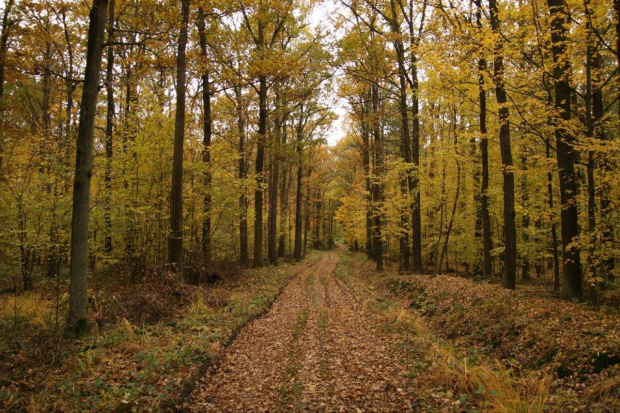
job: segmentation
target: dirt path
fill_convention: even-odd
[[[193,411],[412,411],[410,403],[414,389],[407,385],[406,372],[387,342],[373,331],[378,327],[373,319],[364,315],[363,306],[334,274],[339,261],[338,255],[327,251],[320,261],[304,270],[288,285],[267,314],[242,330],[235,341],[226,351],[219,367],[203,378],[192,395],[188,406]]]

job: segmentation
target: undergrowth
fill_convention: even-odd
[[[509,412],[543,412],[548,404],[552,380],[551,375],[539,374],[517,375],[514,369],[493,358],[484,356],[474,351],[457,351],[449,342],[433,333],[427,326],[417,310],[393,295],[384,285],[393,276],[374,272],[364,260],[354,268],[349,267],[354,260],[350,252],[341,252],[342,261],[346,263],[336,274],[359,296],[365,298],[365,308],[372,315],[379,318],[383,327],[381,333],[391,337],[394,349],[401,355],[401,362],[409,372],[409,377],[418,382],[419,392],[418,399],[413,401],[418,410],[433,411],[438,410],[473,411],[479,410]],[[416,292],[415,288],[410,288],[410,292]]]
[[[620,325],[618,317],[575,303],[569,303],[551,298],[532,297],[519,292],[508,291],[496,286],[450,276],[399,275],[389,270],[378,274],[362,255],[342,251],[342,258],[361,263],[340,278],[354,285],[358,283],[357,292],[368,292],[366,308],[384,319],[385,333],[396,335],[395,349],[403,354],[403,363],[411,367],[411,374],[420,384],[424,405],[439,404],[464,407],[469,406],[498,411],[588,411],[611,412],[620,409]]]
[[[93,323],[94,327],[88,337],[78,340],[65,336],[46,315],[45,309],[53,310],[54,301],[37,300],[29,294],[18,295],[18,317],[24,318],[15,326],[13,312],[4,310],[0,315],[0,362],[3,372],[0,376],[0,410],[9,411],[145,411],[172,410],[178,402],[176,398],[185,384],[199,367],[219,353],[227,339],[249,319],[265,311],[282,287],[296,272],[296,266],[289,264],[279,266],[248,270],[229,280],[222,280],[209,287],[183,286],[172,288],[172,298],[186,287],[193,291],[192,295],[183,295],[175,309],[168,308],[165,300],[161,303],[156,320],[127,312],[127,316],[121,316],[126,308],[123,301],[106,291],[98,291],[98,308],[93,317],[118,312],[114,320],[106,315],[105,322]],[[142,310],[158,297],[153,290],[149,289],[153,296],[137,303],[133,308]],[[311,253],[302,266],[319,258],[321,254]],[[5,308],[15,303],[7,302]]]

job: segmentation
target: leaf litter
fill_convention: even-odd
[[[192,411],[413,411],[411,401],[416,390],[406,368],[399,360],[399,355],[386,337],[379,333],[378,319],[370,316],[348,287],[337,279],[335,273],[340,260],[339,255],[333,252],[326,252],[320,262],[306,269],[290,282],[268,313],[242,330],[235,341],[226,351],[219,366],[215,367],[204,376],[185,407]]]

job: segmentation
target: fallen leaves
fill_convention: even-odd
[[[226,352],[220,367],[204,377],[188,406],[192,411],[298,411],[408,411],[414,387],[407,377],[407,372],[385,338],[375,333],[377,320],[366,315],[362,305],[334,274],[339,258],[335,253],[326,253],[319,263],[303,272],[288,285],[269,313],[245,328]]]

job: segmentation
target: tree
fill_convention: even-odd
[[[259,103],[258,136],[255,167],[255,171],[257,182],[254,201],[254,253],[253,264],[255,268],[263,265],[263,202],[264,180],[263,175],[265,151],[267,136],[267,120],[268,110],[267,106],[268,92],[267,78],[270,73],[266,67],[268,65],[267,54],[275,44],[282,29],[289,16],[290,10],[288,5],[271,9],[269,4],[261,1],[251,16],[245,6],[241,8],[246,29],[253,41],[257,57],[258,87],[253,86],[258,95]]]
[[[0,34],[0,122],[4,122],[3,116],[4,108],[3,95],[4,97],[5,72],[6,60],[8,43],[11,27],[16,23],[10,20],[9,17],[15,0],[8,0],[4,7],[2,21],[2,26]],[[3,134],[0,133],[0,175],[2,172],[2,164],[4,148],[3,139]]]
[[[516,273],[516,230],[514,200],[514,173],[510,137],[509,110],[507,106],[507,99],[504,81],[503,49],[500,34],[499,12],[496,0],[489,0],[489,7],[492,30],[495,36],[494,78],[496,97],[499,108],[499,119],[500,125],[499,134],[503,172],[504,236],[504,266],[502,276],[502,287],[510,289],[515,289]]]
[[[172,181],[170,201],[171,231],[169,241],[169,262],[173,269],[183,275],[183,261],[184,257],[183,246],[183,154],[185,123],[185,103],[186,49],[188,33],[190,0],[181,0],[181,24],[179,30],[177,49],[176,74],[176,105]]]
[[[487,109],[486,96],[485,73],[487,70],[487,63],[484,57],[480,56],[477,63],[478,71],[479,103],[480,142],[481,162],[481,173],[482,177],[481,182],[480,195],[482,226],[483,252],[483,277],[488,280],[492,274],[492,269],[491,252],[492,248],[491,221],[489,210],[489,162],[488,147],[487,124]],[[482,25],[482,11],[481,0],[476,0],[476,24],[479,31],[481,31]]]
[[[111,205],[112,179],[111,175],[112,171],[113,143],[115,109],[114,96],[114,48],[112,44],[114,41],[114,34],[115,0],[109,0],[108,22],[107,29],[108,40],[107,55],[106,79],[105,83],[106,87],[107,102],[106,123],[106,135],[105,144],[106,162],[104,179],[106,192],[104,210],[104,220],[105,228],[104,251],[107,256],[112,252],[112,230]]]
[[[73,190],[73,209],[71,227],[71,251],[68,326],[80,335],[88,330],[88,302],[87,289],[89,216],[90,212],[90,191],[92,172],[95,112],[98,92],[103,48],[104,33],[108,0],[94,0],[89,17],[87,56],[80,111]]]
[[[212,177],[211,168],[211,142],[212,132],[210,76],[208,68],[204,68],[201,76],[202,80],[203,122],[203,161],[205,165],[204,180],[204,187],[205,193],[203,203],[203,211],[204,215],[202,233],[202,251],[204,259],[209,263],[212,258],[211,213],[211,203],[212,199],[211,192]],[[202,58],[207,59],[207,38],[205,30],[205,16],[203,8],[199,8],[197,25],[199,33],[199,39]]]
[[[575,172],[575,164],[574,137],[571,132],[568,123],[571,119],[571,88],[569,84],[570,68],[570,60],[566,58],[567,49],[568,21],[567,6],[565,0],[548,0],[554,68],[553,72],[554,80],[556,115],[554,121],[556,144],[557,159],[560,181],[561,223],[563,269],[562,288],[562,297],[566,299],[580,298],[582,285],[580,255],[579,247],[575,241],[579,234],[579,229],[577,205],[577,178]]]

